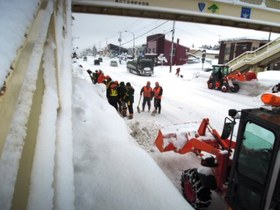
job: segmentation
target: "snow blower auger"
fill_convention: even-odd
[[[211,203],[211,190],[216,190],[222,194],[226,191],[224,184],[228,175],[231,164],[230,157],[236,143],[227,138],[232,134],[235,120],[227,117],[225,119],[223,132],[221,136],[215,129],[214,130],[211,126],[208,118],[204,118],[201,123],[188,123],[180,125],[173,125],[159,130],[155,143],[160,152],[173,151],[180,154],[185,154],[191,151],[201,158],[201,166],[198,168],[189,169],[184,171],[181,176],[181,183],[183,195],[190,204],[196,209],[203,209],[208,207]],[[236,113],[232,113],[232,115],[236,115]]]

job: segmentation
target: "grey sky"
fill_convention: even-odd
[[[141,45],[146,43],[146,36],[158,33],[162,33],[166,34],[166,39],[171,40],[172,36],[171,30],[172,30],[173,21],[150,19],[102,15],[86,14],[82,14],[74,13],[73,15],[75,19],[72,26],[73,46],[77,47],[81,50],[95,45],[98,49],[102,48],[111,43],[114,44],[119,45],[118,40],[121,32],[122,47],[129,47],[133,45],[133,32],[135,36],[135,45]],[[245,38],[268,39],[269,33],[265,32],[243,29],[194,23],[182,22],[175,22],[175,29],[174,40],[180,39],[180,43],[185,46],[191,47],[192,46],[198,47],[204,44],[209,44],[213,45],[218,43],[219,40],[235,38]],[[271,34],[271,39],[274,39],[280,36],[279,34]]]

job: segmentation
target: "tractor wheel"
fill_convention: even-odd
[[[181,185],[183,193],[184,196],[189,203],[197,210],[202,209],[206,209],[211,203],[211,190],[203,186],[199,178],[198,174],[197,169],[188,169],[183,172],[181,176]]]
[[[223,83],[221,87],[221,91],[224,92],[228,92],[229,90],[229,85],[227,83]]]
[[[208,87],[208,89],[214,89],[215,88],[214,83],[214,81],[213,80],[209,80],[207,83]]]
[[[238,84],[233,84],[233,87],[230,87],[231,92],[234,92],[235,93],[239,91],[240,87]]]

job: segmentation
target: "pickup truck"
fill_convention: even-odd
[[[127,61],[127,70],[131,73],[132,73],[145,76],[151,76],[153,74],[154,68],[154,62],[150,59],[138,57],[139,58],[129,61]]]

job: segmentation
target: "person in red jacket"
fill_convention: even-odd
[[[148,107],[148,111],[150,111],[151,106],[151,102],[153,95],[153,91],[151,87],[150,86],[150,81],[147,81],[146,86],[142,87],[141,92],[140,90],[140,95],[144,94],[143,95],[142,109],[142,113],[145,109],[145,106],[147,102]]]
[[[154,104],[154,108],[155,108],[152,113],[154,114],[158,112],[159,115],[161,112],[161,100],[163,92],[163,88],[160,86],[158,82],[155,83],[155,88],[153,90]]]

